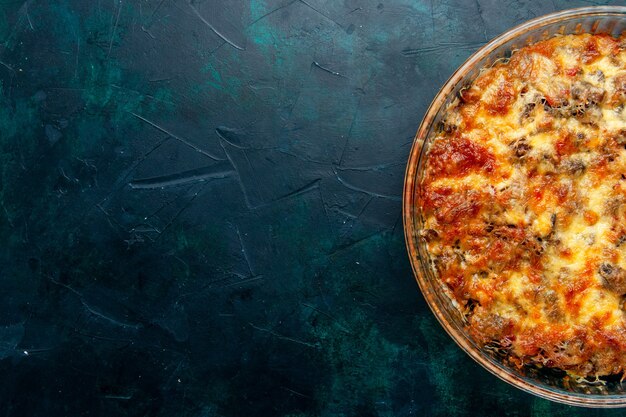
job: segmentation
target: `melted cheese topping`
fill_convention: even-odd
[[[425,225],[422,231],[438,275],[448,288],[468,319],[468,330],[478,342],[504,350],[511,362],[519,366],[527,364],[560,368],[574,375],[586,377],[619,374],[626,368],[626,316],[623,297],[626,291],[626,41],[602,35],[571,35],[552,38],[518,50],[509,61],[484,70],[447,110],[440,131],[430,145],[424,178],[420,185],[420,203]]]

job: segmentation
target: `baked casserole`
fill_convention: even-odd
[[[423,225],[419,235],[426,243],[433,269],[466,319],[468,333],[482,346],[499,352],[515,367],[531,366],[560,369],[578,379],[593,380],[601,376],[622,374],[626,367],[626,71],[626,39],[597,34],[560,35],[513,51],[510,57],[484,69],[468,87],[461,90],[445,112],[428,152],[424,173],[418,188]]]

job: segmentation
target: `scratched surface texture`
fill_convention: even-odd
[[[401,220],[401,191],[406,161],[418,123],[439,86],[470,53],[512,25],[547,12],[592,3],[580,1],[254,0],[0,0],[0,376],[0,416],[577,416],[620,415],[616,412],[582,411],[536,399],[504,384],[472,362],[446,335],[428,309],[412,277],[405,250]]]

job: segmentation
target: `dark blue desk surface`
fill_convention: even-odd
[[[400,199],[406,159],[421,117],[440,85],[470,53],[512,25],[557,9],[592,4],[582,1],[243,0],[54,0],[0,0],[0,374],[0,414],[8,416],[557,416],[620,415],[616,412],[575,410],[535,398],[504,384],[471,361],[445,334],[428,309],[412,277],[404,247]]]

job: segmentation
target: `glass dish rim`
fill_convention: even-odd
[[[626,407],[626,394],[611,394],[605,395],[576,393],[533,383],[531,380],[523,379],[514,373],[504,365],[488,357],[482,350],[478,349],[462,331],[454,326],[438,301],[439,296],[429,283],[421,268],[426,268],[419,253],[418,240],[418,230],[414,222],[416,194],[415,189],[419,173],[418,168],[420,161],[424,155],[424,144],[429,135],[438,113],[457,84],[462,81],[483,60],[498,48],[532,30],[536,30],[542,27],[578,18],[615,16],[626,19],[626,6],[590,6],[555,12],[529,20],[506,31],[492,40],[472,54],[446,81],[433,99],[422,120],[413,142],[405,174],[402,205],[405,240],[413,274],[429,307],[441,325],[460,348],[479,364],[490,372],[506,382],[522,390],[542,398],[569,405],[599,408],[611,408]]]

